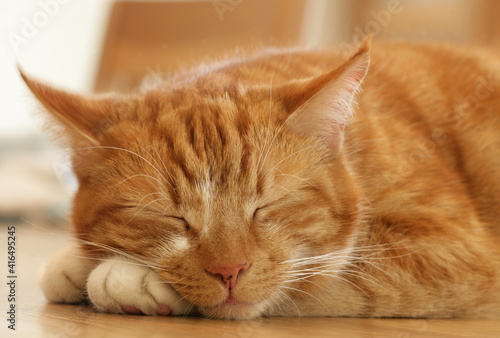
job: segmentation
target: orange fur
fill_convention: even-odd
[[[500,162],[499,151],[500,63],[489,53],[445,45],[392,44],[376,43],[371,50],[367,40],[349,60],[333,50],[266,50],[251,57],[227,60],[181,72],[153,90],[128,96],[113,95],[85,98],[48,87],[23,75],[27,85],[65,129],[73,149],[73,164],[81,186],[74,200],[73,223],[85,250],[92,257],[108,257],[105,245],[164,268],[155,271],[203,314],[210,317],[249,318],[265,315],[431,317],[494,317],[499,315],[499,238]],[[229,295],[236,303],[227,303],[228,293],[211,269],[241,262],[250,263]]]

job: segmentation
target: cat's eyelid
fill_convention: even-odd
[[[137,205],[133,204],[121,204],[117,206],[117,208],[122,209],[138,208],[137,207]]]
[[[270,205],[271,207],[271,203],[267,203],[269,204],[266,204],[260,207],[257,207],[254,211],[252,218],[252,222],[254,223],[256,222],[257,214],[260,211],[269,207]]]
[[[270,203],[268,203],[262,206],[257,207],[254,212],[254,213],[258,211],[259,210],[261,210],[267,208],[273,204]]]
[[[186,230],[190,231],[191,227],[189,223],[185,218],[176,216],[172,216],[166,215],[165,217],[169,218],[173,218],[178,220],[184,222]]]
[[[152,209],[144,209],[144,208],[140,210],[143,211],[147,211],[156,215],[160,215],[165,218],[172,218],[181,221],[185,224],[186,230],[190,230],[191,228],[190,224],[189,224],[185,218],[177,216],[169,215],[164,215],[164,214]],[[123,209],[131,209],[138,208],[138,205],[128,204],[123,204],[118,206],[118,208]]]
[[[187,221],[182,217],[175,216],[169,215],[164,215],[164,217],[177,219],[178,220]]]

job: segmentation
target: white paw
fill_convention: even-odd
[[[182,299],[180,295],[174,291],[174,289],[161,279],[150,269],[128,259],[117,256],[98,265],[91,273],[87,282],[87,290],[89,298],[98,309],[102,311],[117,313],[141,313],[149,315],[186,315],[191,313],[193,308],[190,303]]]
[[[94,264],[91,260],[81,258],[82,254],[79,246],[74,243],[63,248],[53,255],[43,270],[40,280],[40,286],[47,300],[51,302],[64,303],[77,303],[84,299],[85,284],[88,276]]]

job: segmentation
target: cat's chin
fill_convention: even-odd
[[[212,306],[199,307],[199,311],[205,316],[209,318],[239,319],[252,319],[257,318],[262,316],[263,311],[266,305],[262,303],[249,303],[232,300]]]

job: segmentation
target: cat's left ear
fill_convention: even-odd
[[[370,62],[369,50],[371,43],[371,38],[367,38],[352,57],[341,66],[323,75],[298,83],[289,84],[286,88],[279,88],[285,96],[282,96],[285,108],[292,113],[286,123],[286,127],[293,132],[303,135],[320,137],[332,152],[337,153],[342,149],[344,130],[349,120],[353,117],[356,95],[360,90],[362,82],[368,70]]]
[[[52,116],[56,123],[63,127],[65,135],[70,139],[72,147],[85,146],[95,146],[99,144],[99,137],[111,123],[115,117],[114,111],[114,107],[119,100],[119,96],[115,94],[86,96],[67,92],[63,90],[57,89],[36,80],[26,75],[18,65],[18,67],[21,77],[38,100],[46,109],[50,116]]]

